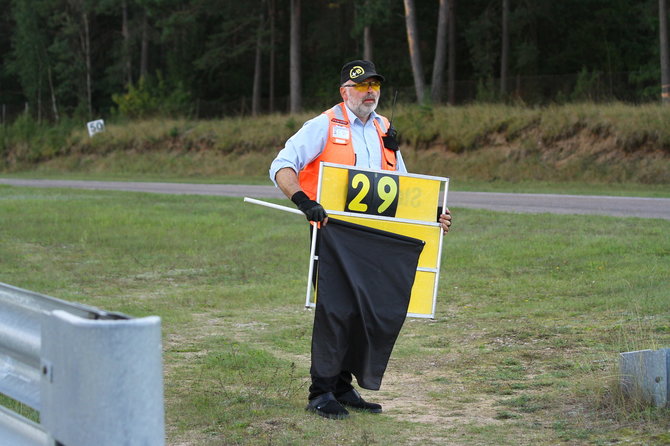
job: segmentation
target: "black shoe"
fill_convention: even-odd
[[[355,389],[351,389],[351,390],[337,397],[336,400],[342,405],[372,413],[382,413],[382,405],[375,403],[366,402],[361,396]]]
[[[344,419],[348,417],[349,413],[335,398],[332,392],[329,392],[318,396],[310,400],[305,410],[313,412],[323,417],[331,419]]]

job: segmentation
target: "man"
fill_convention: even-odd
[[[381,94],[381,84],[386,79],[376,72],[374,63],[364,60],[354,60],[343,65],[340,77],[340,92],[343,102],[320,115],[306,122],[300,130],[288,140],[271,165],[270,178],[296,205],[306,216],[308,220],[327,225],[328,217],[324,209],[316,200],[319,166],[321,161],[379,170],[390,170],[407,172],[388,120],[375,112]],[[348,413],[344,406],[375,413],[383,411],[381,405],[365,401],[351,384],[353,375],[344,369],[338,376],[326,377],[311,375],[312,383],[310,387],[309,403],[306,409],[327,418],[340,419],[348,417]],[[451,216],[447,208],[438,218],[444,232],[448,232],[451,222]]]

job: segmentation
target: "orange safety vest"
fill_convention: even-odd
[[[328,139],[320,155],[302,169],[299,174],[299,182],[303,190],[312,200],[316,200],[320,162],[327,162],[355,166],[356,160],[352,140],[350,122],[343,102],[324,112],[329,119]],[[389,123],[387,118],[381,116],[382,120],[381,126],[375,118],[373,122],[379,136],[380,146],[382,150],[382,170],[397,170],[396,152],[384,147],[382,137],[386,135]]]

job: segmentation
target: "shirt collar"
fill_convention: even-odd
[[[347,112],[348,117],[349,117],[351,122],[357,121],[363,125],[362,121],[354,114],[348,106],[344,102],[344,106]],[[381,121],[381,117],[375,112],[377,111],[373,111],[372,113],[371,111],[370,117],[367,122],[370,122],[370,119],[374,119],[378,121]]]

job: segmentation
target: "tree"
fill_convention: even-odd
[[[269,0],[268,4],[270,24],[270,47],[269,74],[268,78],[269,84],[269,112],[273,114],[275,107],[275,62],[276,54],[275,50],[276,38],[276,7],[275,0]]]
[[[448,40],[449,44],[448,55],[448,104],[453,105],[455,104],[455,91],[456,69],[456,0],[449,0],[448,23]]]
[[[235,111],[246,111],[247,103],[246,99],[253,95],[253,83],[256,51],[258,44],[258,33],[261,2],[257,1],[252,3],[228,2],[224,4],[215,0],[200,0],[196,10],[184,12],[169,20],[179,19],[179,25],[175,27],[171,39],[175,39],[175,44],[183,47],[183,54],[178,54],[175,50],[171,57],[175,57],[175,64],[181,62],[179,67],[168,73],[168,78],[179,79],[185,85],[191,85],[201,98],[215,98],[228,104],[241,104],[242,110]],[[194,57],[195,70],[188,64],[189,58]]]
[[[501,58],[500,81],[500,92],[503,97],[507,94],[507,82],[509,63],[509,0],[502,0],[502,41]]]
[[[81,49],[85,63],[86,95],[86,99],[88,114],[88,118],[92,119],[93,115],[92,92],[92,75],[90,27],[89,18],[89,12],[83,2],[73,1],[73,4],[81,7],[80,11],[82,23],[82,27],[79,34],[80,39]]]
[[[42,96],[48,83],[51,87],[50,76],[50,63],[47,52],[47,34],[39,15],[35,13],[37,9],[35,2],[15,0],[12,6],[12,15],[15,22],[15,28],[12,40],[12,59],[9,65],[10,70],[18,76],[24,94],[30,107],[35,110],[37,119],[41,121],[42,101]],[[55,100],[55,96],[52,94],[54,117],[58,121],[58,110]]]
[[[390,16],[390,5],[389,0],[366,0],[363,2],[355,2],[355,9],[354,26],[351,34],[353,38],[359,40],[362,36],[363,46],[362,58],[366,60],[374,61],[374,38],[373,25],[379,26],[388,23]]]
[[[371,27],[369,24],[364,27],[364,46],[363,59],[368,60],[373,60],[373,39]]]
[[[96,19],[94,5],[87,0],[60,0],[51,3],[41,2],[40,14],[48,18],[49,45],[48,50],[50,57],[54,62],[53,70],[56,96],[70,110],[81,116],[90,119],[93,115],[93,53],[91,25]]]
[[[149,27],[148,12],[146,8],[142,11],[141,34],[141,40],[140,63],[140,78],[147,77],[149,70],[148,66],[149,60]]]
[[[470,58],[470,63],[474,71],[474,77],[480,82],[484,81],[489,82],[498,74],[497,64],[500,53],[500,40],[499,15],[495,4],[489,3],[475,18],[469,21],[467,29],[463,30],[468,46]]]
[[[290,28],[290,113],[299,113],[301,110],[301,103],[302,101],[301,92],[300,43],[300,27],[301,5],[300,0],[291,0],[290,9],[291,13]]]
[[[662,97],[662,102],[665,104],[670,104],[670,62],[668,48],[668,38],[667,17],[668,13],[666,0],[659,0],[660,40],[661,73]]]
[[[435,54],[431,85],[431,98],[433,103],[440,103],[442,99],[442,90],[444,79],[444,68],[446,64],[447,46],[447,41],[448,11],[447,0],[439,0],[438,22],[437,29],[437,35],[435,49]]]
[[[262,47],[263,39],[262,41],[263,29],[265,24],[263,12],[260,12],[259,17],[256,41],[255,57],[254,64],[254,75],[252,97],[252,116],[256,116],[260,113],[261,103],[261,73]]]
[[[413,0],[404,0],[406,29],[407,31],[407,38],[414,82],[417,99],[418,103],[423,103],[424,99],[425,85],[418,38],[418,31],[416,13]]]
[[[122,12],[122,25],[121,29],[122,37],[122,54],[123,76],[123,85],[133,86],[132,64],[131,43],[129,20],[128,7],[127,0],[122,0],[121,6]]]

